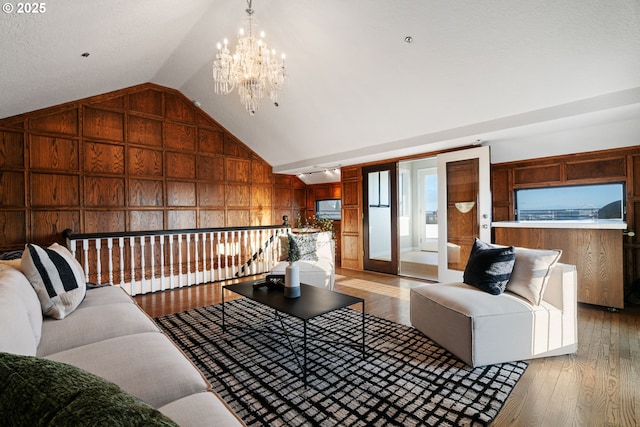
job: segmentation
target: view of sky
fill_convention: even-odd
[[[517,191],[516,207],[520,210],[561,209],[571,209],[600,208],[612,202],[623,200],[623,186],[620,182],[611,184],[606,184],[564,187],[555,187],[520,190]]]

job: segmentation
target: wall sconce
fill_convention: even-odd
[[[474,201],[471,201],[467,202],[456,202],[455,205],[456,209],[460,212],[464,214],[469,212],[475,206],[475,202]]]

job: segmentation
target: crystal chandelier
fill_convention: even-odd
[[[248,7],[246,10],[247,16],[238,34],[238,42],[233,55],[231,55],[228,46],[228,40],[224,39],[223,44],[218,43],[216,58],[213,64],[213,74],[216,94],[228,94],[237,86],[241,101],[246,110],[253,116],[257,110],[260,100],[267,93],[277,107],[279,94],[287,77],[285,66],[285,55],[281,54],[281,61],[277,59],[275,50],[269,50],[264,40],[264,31],[258,35],[257,23],[253,15],[252,0],[247,0]]]

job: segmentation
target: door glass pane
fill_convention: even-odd
[[[369,230],[369,258],[386,261],[391,260],[391,208],[389,204],[390,190],[389,171],[380,171],[376,172],[369,172],[368,177],[368,184],[369,204],[368,208]]]
[[[449,269],[463,271],[466,265],[475,238],[479,236],[479,230],[477,208],[477,201],[479,185],[478,168],[478,158],[447,163],[447,264]]]

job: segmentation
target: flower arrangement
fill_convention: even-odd
[[[304,219],[304,223],[300,214],[298,214],[296,220],[297,228],[302,229],[311,229],[316,230],[322,232],[331,232],[332,238],[335,239],[334,230],[333,220],[328,218],[318,218],[315,214],[310,217]]]

